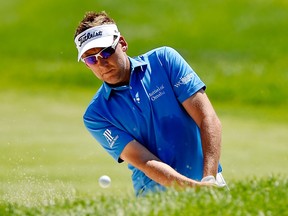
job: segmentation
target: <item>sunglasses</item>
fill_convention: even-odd
[[[103,49],[99,52],[97,54],[85,57],[86,58],[81,58],[82,61],[87,64],[92,65],[97,64],[98,62],[98,57],[100,57],[104,59],[108,59],[112,54],[114,54],[119,41],[120,35],[118,35],[116,39],[114,41],[112,45]]]

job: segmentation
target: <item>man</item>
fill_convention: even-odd
[[[182,188],[214,185],[223,186],[225,182],[221,174],[222,169],[219,163],[221,147],[221,124],[205,92],[205,85],[187,63],[174,49],[167,47],[157,48],[135,58],[127,56],[128,43],[118,30],[114,21],[104,12],[97,13],[88,12],[80,23],[75,34],[75,41],[78,52],[78,61],[83,61],[86,65],[103,83],[86,110],[84,117],[84,123],[88,130],[112,157],[120,163],[126,161],[132,172],[132,180],[136,195],[143,195],[151,191],[163,190],[167,187],[173,186]]]

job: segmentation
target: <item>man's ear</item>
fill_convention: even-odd
[[[122,46],[122,49],[125,53],[128,49],[128,45],[124,46]]]
[[[128,44],[124,37],[122,35],[119,40],[119,42],[121,45],[122,51],[125,52],[128,50]]]

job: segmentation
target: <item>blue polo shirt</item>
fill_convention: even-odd
[[[122,162],[120,155],[126,145],[131,141],[135,139],[143,145],[165,163],[166,163],[182,174],[190,178],[201,181],[203,173],[203,158],[199,128],[194,121],[187,113],[182,106],[181,103],[201,89],[206,89],[205,85],[189,65],[174,49],[167,47],[162,47],[150,51],[140,56],[133,58],[129,58],[131,65],[131,76],[129,85],[113,88],[104,82],[89,105],[84,115],[84,123],[89,131],[110,155],[119,162]],[[129,164],[127,165],[132,171],[132,180],[136,194],[153,190],[157,188],[163,189],[164,188],[149,178],[141,171]]]

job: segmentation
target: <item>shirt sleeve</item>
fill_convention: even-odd
[[[131,141],[135,139],[130,135],[124,131],[116,127],[104,118],[102,117],[93,110],[90,105],[85,113],[83,117],[84,123],[84,124],[90,133],[114,159],[119,162],[119,163],[124,161],[120,158],[121,154],[126,145]]]
[[[175,94],[177,98],[181,103],[201,89],[206,89],[205,85],[194,71],[181,55],[175,50],[174,49],[169,47],[165,47],[163,55],[163,64],[168,75]]]

